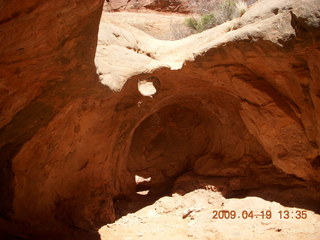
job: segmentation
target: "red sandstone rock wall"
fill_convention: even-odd
[[[97,40],[98,25],[102,9],[103,1],[99,0],[91,1],[5,1],[1,3],[0,26],[0,115],[0,169],[0,210],[1,216],[17,218],[24,220],[38,218],[54,217],[54,199],[50,199],[35,183],[40,179],[26,180],[24,176],[33,165],[37,170],[36,174],[42,178],[48,177],[45,172],[50,170],[50,165],[46,156],[56,149],[44,139],[58,133],[53,130],[46,133],[44,138],[38,139],[39,143],[23,155],[18,164],[19,168],[13,167],[13,159],[22,149],[23,145],[40,132],[60,113],[60,115],[70,107],[81,103],[94,92],[99,95],[98,81],[95,72],[95,67],[93,62]],[[23,195],[21,201],[27,205],[23,207],[23,215],[19,210],[22,206],[13,204],[14,199],[19,199],[19,194]],[[66,185],[65,179],[73,175],[67,171],[59,176],[62,181],[59,186]],[[65,118],[58,128],[67,133],[68,123]],[[22,188],[26,185],[31,184],[32,188],[25,188],[24,192],[16,193],[16,188]],[[64,138],[62,137],[58,139],[63,149],[68,147],[62,143]],[[24,184],[16,180],[21,174]],[[41,149],[40,144],[45,145],[51,149]],[[57,192],[55,198],[61,197],[61,192]],[[45,190],[52,191],[52,187]]]
[[[19,6],[16,0],[3,4],[0,25],[1,58],[0,75],[1,79],[0,92],[1,113],[0,146],[0,204],[1,216],[36,223],[58,220],[76,227],[89,228],[114,219],[112,198],[135,192],[134,175],[151,176],[160,184],[190,168],[200,174],[206,175],[238,177],[240,182],[256,187],[266,184],[298,184],[307,187],[319,182],[319,160],[320,130],[319,108],[320,74],[318,64],[320,60],[319,21],[314,15],[303,12],[299,15],[288,15],[283,21],[290,21],[296,34],[288,36],[279,44],[251,37],[245,40],[236,41],[211,49],[191,62],[187,62],[181,70],[160,69],[151,74],[137,76],[128,81],[120,93],[114,93],[98,82],[93,63],[96,44],[99,19],[102,9],[103,1],[28,1]],[[153,98],[142,96],[137,89],[137,80],[150,77],[158,79],[159,91]],[[287,174],[292,174],[305,180],[288,181]],[[304,10],[300,7],[296,12]]]

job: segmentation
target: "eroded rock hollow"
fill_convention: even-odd
[[[92,229],[115,220],[114,200],[137,193],[136,175],[147,180],[139,187],[153,191],[172,187],[176,179],[188,172],[207,177],[220,177],[226,180],[221,191],[227,196],[242,196],[260,188],[260,196],[273,200],[279,196],[284,203],[319,211],[320,153],[320,34],[319,1],[276,1],[266,0],[259,2],[240,18],[204,32],[179,41],[160,41],[131,28],[103,22],[96,53],[98,29],[103,1],[28,1],[17,9],[18,1],[3,2],[0,23],[1,61],[0,74],[1,79],[0,92],[1,113],[0,126],[0,216],[4,225],[13,233],[12,223],[22,223],[21,231],[41,232],[64,224],[84,229]],[[152,83],[152,94],[142,94],[138,87],[141,81]],[[278,188],[278,196],[271,196],[265,189]],[[291,189],[284,198],[279,189]],[[94,63],[95,54],[99,77],[103,84],[99,80]],[[29,224],[33,227],[25,230],[22,224]]]

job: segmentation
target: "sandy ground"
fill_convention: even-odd
[[[185,20],[189,15],[164,13],[150,12],[104,12],[103,17],[104,19],[114,23],[125,23],[137,28],[158,39],[165,40],[173,40],[180,39],[187,36],[191,34],[191,30],[185,25]]]
[[[284,206],[276,202],[268,201],[258,197],[233,198],[227,199],[213,187],[209,187],[206,189],[196,189],[184,195],[180,195],[176,193],[171,196],[165,196],[152,203],[140,209],[138,205],[149,199],[148,196],[133,199],[125,206],[124,203],[120,204],[123,211],[125,207],[130,213],[124,214],[114,223],[103,226],[99,231],[102,240],[133,240],[137,239],[146,240],[152,239],[156,240],[171,239],[179,240],[185,239],[196,240],[204,240],[208,239],[223,240],[241,239],[245,240],[252,239],[275,240],[273,239],[308,240],[320,240],[320,215],[305,209]],[[229,214],[221,211],[223,210],[229,211]],[[230,211],[234,211],[231,216]],[[137,207],[138,211],[134,211]]]

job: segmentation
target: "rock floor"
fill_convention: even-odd
[[[177,240],[181,239],[200,240],[213,239],[217,240],[246,239],[265,239],[316,240],[320,240],[320,215],[308,210],[298,208],[286,207],[276,202],[268,201],[258,197],[246,197],[241,199],[233,198],[225,199],[220,192],[207,188],[209,189],[196,189],[182,196],[176,193],[171,196],[166,196],[162,197],[150,205],[143,207],[135,212],[127,214],[121,217],[114,223],[103,226],[99,231],[102,240],[120,240],[151,239],[155,240],[159,239],[173,239]],[[132,201],[126,207],[133,210],[142,201]],[[221,212],[220,210],[233,211],[232,218],[226,219],[228,213]],[[214,220],[215,210],[218,218]],[[282,219],[281,218],[279,211],[281,211]],[[261,215],[262,210],[265,215]],[[253,216],[250,215],[252,210]]]

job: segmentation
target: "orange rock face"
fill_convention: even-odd
[[[245,39],[232,41],[207,50],[192,61],[186,62],[181,69],[175,70],[160,68],[151,73],[140,74],[128,80],[120,92],[113,92],[100,83],[93,63],[97,41],[98,27],[103,1],[28,1],[20,6],[17,1],[4,2],[0,22],[1,59],[0,64],[0,101],[1,105],[0,134],[0,217],[15,221],[51,227],[58,222],[84,229],[90,229],[115,219],[113,200],[120,196],[136,193],[135,175],[151,180],[144,185],[153,190],[168,187],[177,177],[190,170],[199,175],[234,178],[230,187],[233,191],[257,189],[262,186],[298,187],[309,194],[310,208],[314,209],[314,203],[319,201],[320,163],[319,151],[320,141],[320,22],[318,17],[307,9],[317,1],[309,0],[307,4],[290,12],[285,7],[269,13],[271,17],[260,20],[267,22],[283,10],[285,17],[278,24],[289,24],[295,33],[291,35],[284,31],[278,43],[272,41],[272,29],[266,34],[271,40],[263,39],[257,30]],[[144,96],[138,91],[137,82],[142,79],[148,79],[153,82],[157,91],[152,97]]]
[[[36,147],[40,151],[36,152],[32,150],[22,157],[16,168],[13,160],[23,148],[24,144],[30,140],[53,120],[59,113],[82,101],[93,92],[100,91],[97,87],[98,83],[93,62],[97,40],[98,27],[103,1],[95,1],[44,1],[30,1],[23,3],[16,1],[7,1],[1,4],[0,35],[1,46],[0,75],[0,124],[1,128],[0,132],[0,165],[1,169],[0,178],[0,199],[1,204],[0,211],[1,215],[7,217],[19,216],[24,220],[29,217],[41,215],[45,212],[52,216],[54,203],[47,198],[39,201],[45,194],[35,185],[37,180],[33,179],[30,183],[35,191],[34,195],[29,192],[30,188],[15,179],[18,175],[14,168],[24,176],[29,170],[27,168],[34,166],[41,171],[40,178],[46,178],[42,169],[50,167],[43,156],[51,152],[42,152],[40,146]],[[28,211],[21,215],[12,202],[18,197],[15,190],[17,185],[25,189],[21,201],[27,203],[28,207],[23,209]],[[41,209],[41,211],[26,210],[31,206]],[[50,132],[45,138],[49,135],[58,133]],[[41,144],[48,145],[44,142],[40,140]],[[40,164],[42,158],[44,164]],[[63,148],[68,147],[62,144]]]

